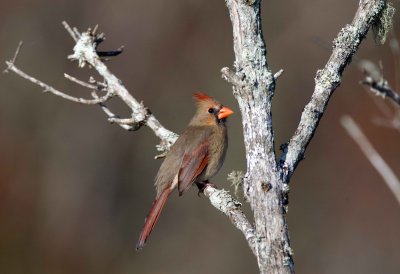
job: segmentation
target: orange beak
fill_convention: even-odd
[[[230,108],[224,106],[224,107],[221,108],[218,114],[218,119],[222,119],[227,117],[234,113]]]

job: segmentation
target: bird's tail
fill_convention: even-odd
[[[136,246],[136,250],[139,250],[143,248],[145,244],[147,239],[152,231],[154,226],[157,221],[160,214],[166,202],[168,197],[171,192],[171,188],[167,188],[159,195],[153,203],[152,207],[147,217],[146,217],[144,226],[139,237],[139,238],[138,242]]]

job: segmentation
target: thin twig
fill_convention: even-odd
[[[388,97],[393,100],[396,104],[400,105],[400,96],[398,91],[394,88],[392,88],[388,81],[384,78],[383,73],[383,66],[381,62],[378,66],[370,60],[361,60],[358,65],[360,69],[361,69],[365,76],[364,80],[360,82],[363,85],[376,95],[380,96],[384,98]],[[390,40],[390,46],[393,57],[393,63],[395,74],[395,86],[397,89],[399,84],[397,80],[400,63],[400,51],[398,42],[394,35]]]
[[[351,117],[346,115],[341,118],[341,123],[347,132],[357,144],[365,156],[381,176],[397,200],[400,205],[400,181],[393,171],[375,149],[355,121]]]
[[[380,82],[374,81],[372,77],[367,76],[361,83],[362,84],[369,87],[371,91],[378,95],[380,95],[385,98],[386,97],[390,98],[391,99],[396,103],[400,105],[400,96],[398,92],[391,88],[387,82],[388,81],[378,81]]]
[[[84,87],[94,90],[98,90],[98,87],[91,84],[78,79],[74,77],[69,75],[66,73],[64,73],[64,77],[75,83],[76,83]]]
[[[81,34],[76,27],[73,27],[72,29],[74,34],[75,34],[76,38],[77,36],[79,40]]]
[[[8,70],[10,70],[14,72],[23,78],[24,78],[33,83],[41,87],[42,87],[44,92],[49,92],[64,99],[74,102],[84,104],[91,105],[96,104],[103,103],[109,99],[111,96],[112,98],[112,93],[108,92],[107,94],[103,96],[93,100],[76,97],[72,96],[60,91],[49,85],[27,74],[18,68],[10,61],[6,61],[7,67],[8,65]]]
[[[76,43],[79,39],[79,35],[74,32],[74,30],[70,27],[66,21],[63,21],[62,23],[65,28],[70,35]]]
[[[121,118],[113,117],[108,119],[111,123],[126,124],[126,125],[129,124],[133,124],[137,122],[132,118]]]
[[[365,88],[372,97],[371,94],[375,95],[373,99],[374,102],[387,119],[385,120],[382,118],[377,118],[374,120],[375,124],[395,129],[400,131],[400,97],[399,93],[390,86],[388,81],[384,78],[383,73],[383,65],[381,64],[378,66],[370,60],[361,60],[358,65],[360,69],[361,69],[365,76],[364,80],[360,82]],[[377,100],[377,96],[383,98],[390,97],[391,101],[395,108],[394,113],[385,102],[379,98]],[[392,46],[392,52],[395,60],[398,58],[397,50],[393,44]],[[395,61],[394,66],[395,71],[397,71],[397,62]],[[389,41],[396,44],[398,40],[391,40]]]
[[[275,73],[274,75],[275,81],[277,79],[283,74],[284,70],[282,69],[281,69]]]
[[[13,57],[10,61],[11,64],[15,64],[17,57],[23,44],[23,41],[20,41],[15,52]],[[10,71],[10,66],[6,66],[8,67],[2,72],[4,73],[8,73],[9,69]]]
[[[104,103],[99,103],[99,105],[101,108],[109,118],[107,119],[120,118],[112,112]],[[133,127],[130,125],[119,123],[117,123],[120,127],[126,130],[131,131],[133,130]],[[99,98],[97,94],[94,92],[92,92],[92,97],[96,99]]]

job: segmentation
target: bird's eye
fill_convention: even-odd
[[[209,113],[213,113],[214,111],[214,109],[213,108],[209,108],[208,111]]]

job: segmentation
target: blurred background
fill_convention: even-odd
[[[153,180],[161,161],[153,159],[159,141],[147,127],[135,132],[128,132],[108,123],[98,106],[79,105],[42,92],[40,88],[13,74],[0,74],[0,274],[29,273],[257,273],[257,264],[240,232],[203,197],[198,198],[195,187],[181,198],[172,195],[146,247],[140,252],[135,251],[136,241],[155,194]],[[240,114],[229,85],[220,76],[220,68],[233,65],[232,32],[229,17],[224,1],[207,2],[196,0],[161,1],[98,1],[2,0],[0,13],[0,61],[11,60],[19,40],[25,42],[16,64],[28,73],[70,94],[90,97],[90,92],[64,79],[64,71],[86,81],[91,75],[100,80],[93,70],[80,70],[65,57],[72,53],[73,41],[60,23],[63,19],[80,30],[99,24],[99,30],[106,33],[107,39],[101,46],[102,51],[125,45],[125,53],[106,64],[138,100],[143,100],[165,127],[179,133],[185,128],[194,111],[191,93],[204,90],[237,112],[229,121],[230,146],[224,166],[213,183],[232,191],[225,177],[232,170],[245,170],[244,150]],[[359,83],[363,75],[357,67],[358,60],[368,59],[376,63],[382,60],[385,76],[393,84],[395,80],[394,62],[388,45],[376,46],[370,34],[344,74],[343,82],[334,95],[303,161],[292,179],[288,219],[297,273],[400,273],[400,207],[380,177],[340,125],[340,117],[348,113],[359,123],[377,149],[400,177],[400,131],[375,125],[373,119],[384,116],[372,98]],[[287,141],[294,132],[302,110],[312,94],[316,70],[323,67],[330,54],[331,42],[341,28],[352,20],[359,1],[337,0],[263,1],[263,23],[269,63],[274,72],[282,68],[286,71],[278,80],[273,110],[277,146]],[[129,111],[117,98],[109,106],[117,114],[127,118]],[[389,101],[384,100],[387,109],[393,108]],[[395,26],[400,22],[398,15]]]

